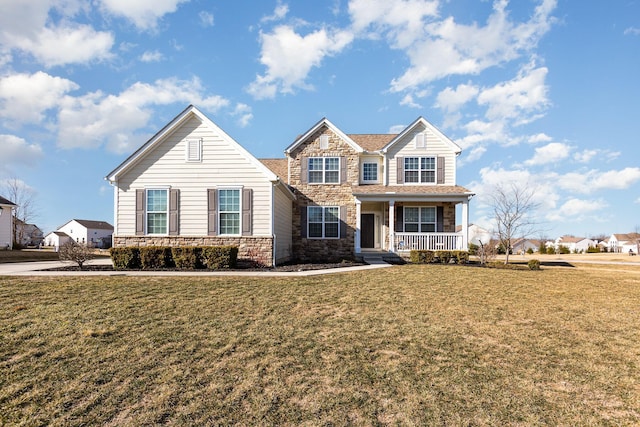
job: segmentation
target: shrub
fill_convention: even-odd
[[[448,264],[450,261],[452,257],[452,252],[450,251],[437,251],[435,254],[436,258],[438,258],[441,264]]]
[[[469,243],[468,247],[468,251],[470,255],[477,255],[480,248],[479,245],[477,245],[473,243]]]
[[[554,247],[552,246],[548,246],[546,250],[546,253],[549,255],[554,255],[556,252]]]
[[[532,255],[534,252],[535,251],[531,248],[528,248],[526,252],[527,254]]]
[[[173,261],[176,267],[180,269],[193,269],[202,268],[201,257],[202,248],[193,246],[194,247],[172,247],[171,252]]]
[[[410,250],[410,262],[418,264],[429,263],[433,262],[435,256],[434,255],[433,251],[427,250]]]
[[[234,246],[213,246],[209,247],[203,247],[201,251],[201,263],[209,269],[235,268],[237,264],[238,247]]]
[[[559,248],[559,253],[562,254],[570,254],[570,248],[566,246],[562,245]]]
[[[140,268],[140,255],[138,247],[119,247],[113,248],[110,249],[110,253],[114,268],[117,270],[130,269],[135,269]]]
[[[540,261],[536,259],[532,259],[530,260],[529,260],[527,265],[530,270],[540,270]]]
[[[465,251],[452,251],[452,255],[455,260],[457,264],[467,264],[469,261],[469,252]]]
[[[171,255],[171,247],[152,246],[140,248],[140,261],[142,269],[157,269],[171,267],[173,266]]]
[[[81,270],[85,262],[95,258],[91,247],[85,244],[80,244],[71,240],[66,242],[60,247],[59,252],[59,259],[63,261],[71,261],[76,263]]]

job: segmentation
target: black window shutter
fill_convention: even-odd
[[[179,189],[170,189],[169,192],[169,235],[175,236],[179,234]]]
[[[208,212],[208,229],[207,234],[211,236],[217,235],[217,227],[216,229],[217,221],[217,193],[216,189],[207,189],[208,204],[207,208]]]
[[[443,206],[439,206],[435,209],[437,209],[436,216],[436,231],[439,232],[443,232]]]
[[[242,235],[252,235],[252,199],[253,189],[246,188],[242,190]]]
[[[396,206],[395,228],[396,233],[397,232],[403,232],[403,207],[401,206]]]
[[[136,198],[135,205],[136,203],[135,224],[135,235],[144,235],[145,223],[145,189],[136,189]]]
[[[398,157],[397,160],[397,183],[399,184],[403,184],[404,182],[404,157]]]
[[[307,208],[306,206],[302,206],[301,208],[300,206],[300,228],[301,238],[307,238]]]
[[[440,156],[441,157],[437,157],[437,184],[444,184],[445,182],[445,158]]]

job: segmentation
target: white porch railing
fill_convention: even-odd
[[[397,233],[396,231],[395,236],[396,247],[397,251],[424,250],[467,250],[462,247],[463,235],[459,233]]]

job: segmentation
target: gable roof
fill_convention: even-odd
[[[72,221],[75,221],[80,224],[89,229],[94,229],[113,230],[113,226],[107,222],[103,221],[83,220],[79,219],[75,219]]]
[[[371,152],[380,150],[385,146],[398,135],[396,134],[348,134],[349,137],[366,151]]]
[[[258,159],[262,163],[274,173],[283,180],[287,181],[288,171],[288,160],[285,158],[280,158],[276,159]]]
[[[6,205],[13,206],[17,206],[16,204],[1,196],[0,197],[0,205]]]
[[[324,118],[319,121],[306,132],[302,135],[297,138],[292,144],[285,149],[285,153],[289,154],[297,148],[309,137],[319,130],[321,127],[326,126],[353,148],[356,152],[360,153],[364,151],[362,147],[355,142],[354,140],[344,133],[326,118]]]
[[[216,133],[227,143],[236,149],[257,168],[264,173],[268,180],[273,181],[277,181],[278,177],[270,170],[238,143],[207,117],[197,108],[193,105],[190,105],[179,114],[125,160],[104,178],[111,182],[117,181],[119,176],[128,170],[142,159],[157,146],[163,142],[165,138],[191,118],[195,117],[205,125]]]
[[[400,133],[393,139],[382,148],[379,150],[383,153],[386,153],[391,147],[401,140],[409,133],[418,126],[421,125],[428,129],[442,140],[451,147],[453,151],[457,154],[461,153],[461,148],[449,138],[445,135],[437,128],[421,116],[408,126]]]

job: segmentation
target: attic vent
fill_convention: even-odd
[[[415,144],[416,148],[425,148],[426,146],[426,140],[425,135],[422,131],[421,133],[416,134],[415,139]]]
[[[329,145],[329,135],[328,135],[322,134],[324,135],[320,135],[320,139],[319,141],[321,150],[322,149],[328,149]]]
[[[202,139],[197,140],[187,140],[186,147],[187,152],[186,153],[186,160],[189,162],[197,162],[201,161]]]

